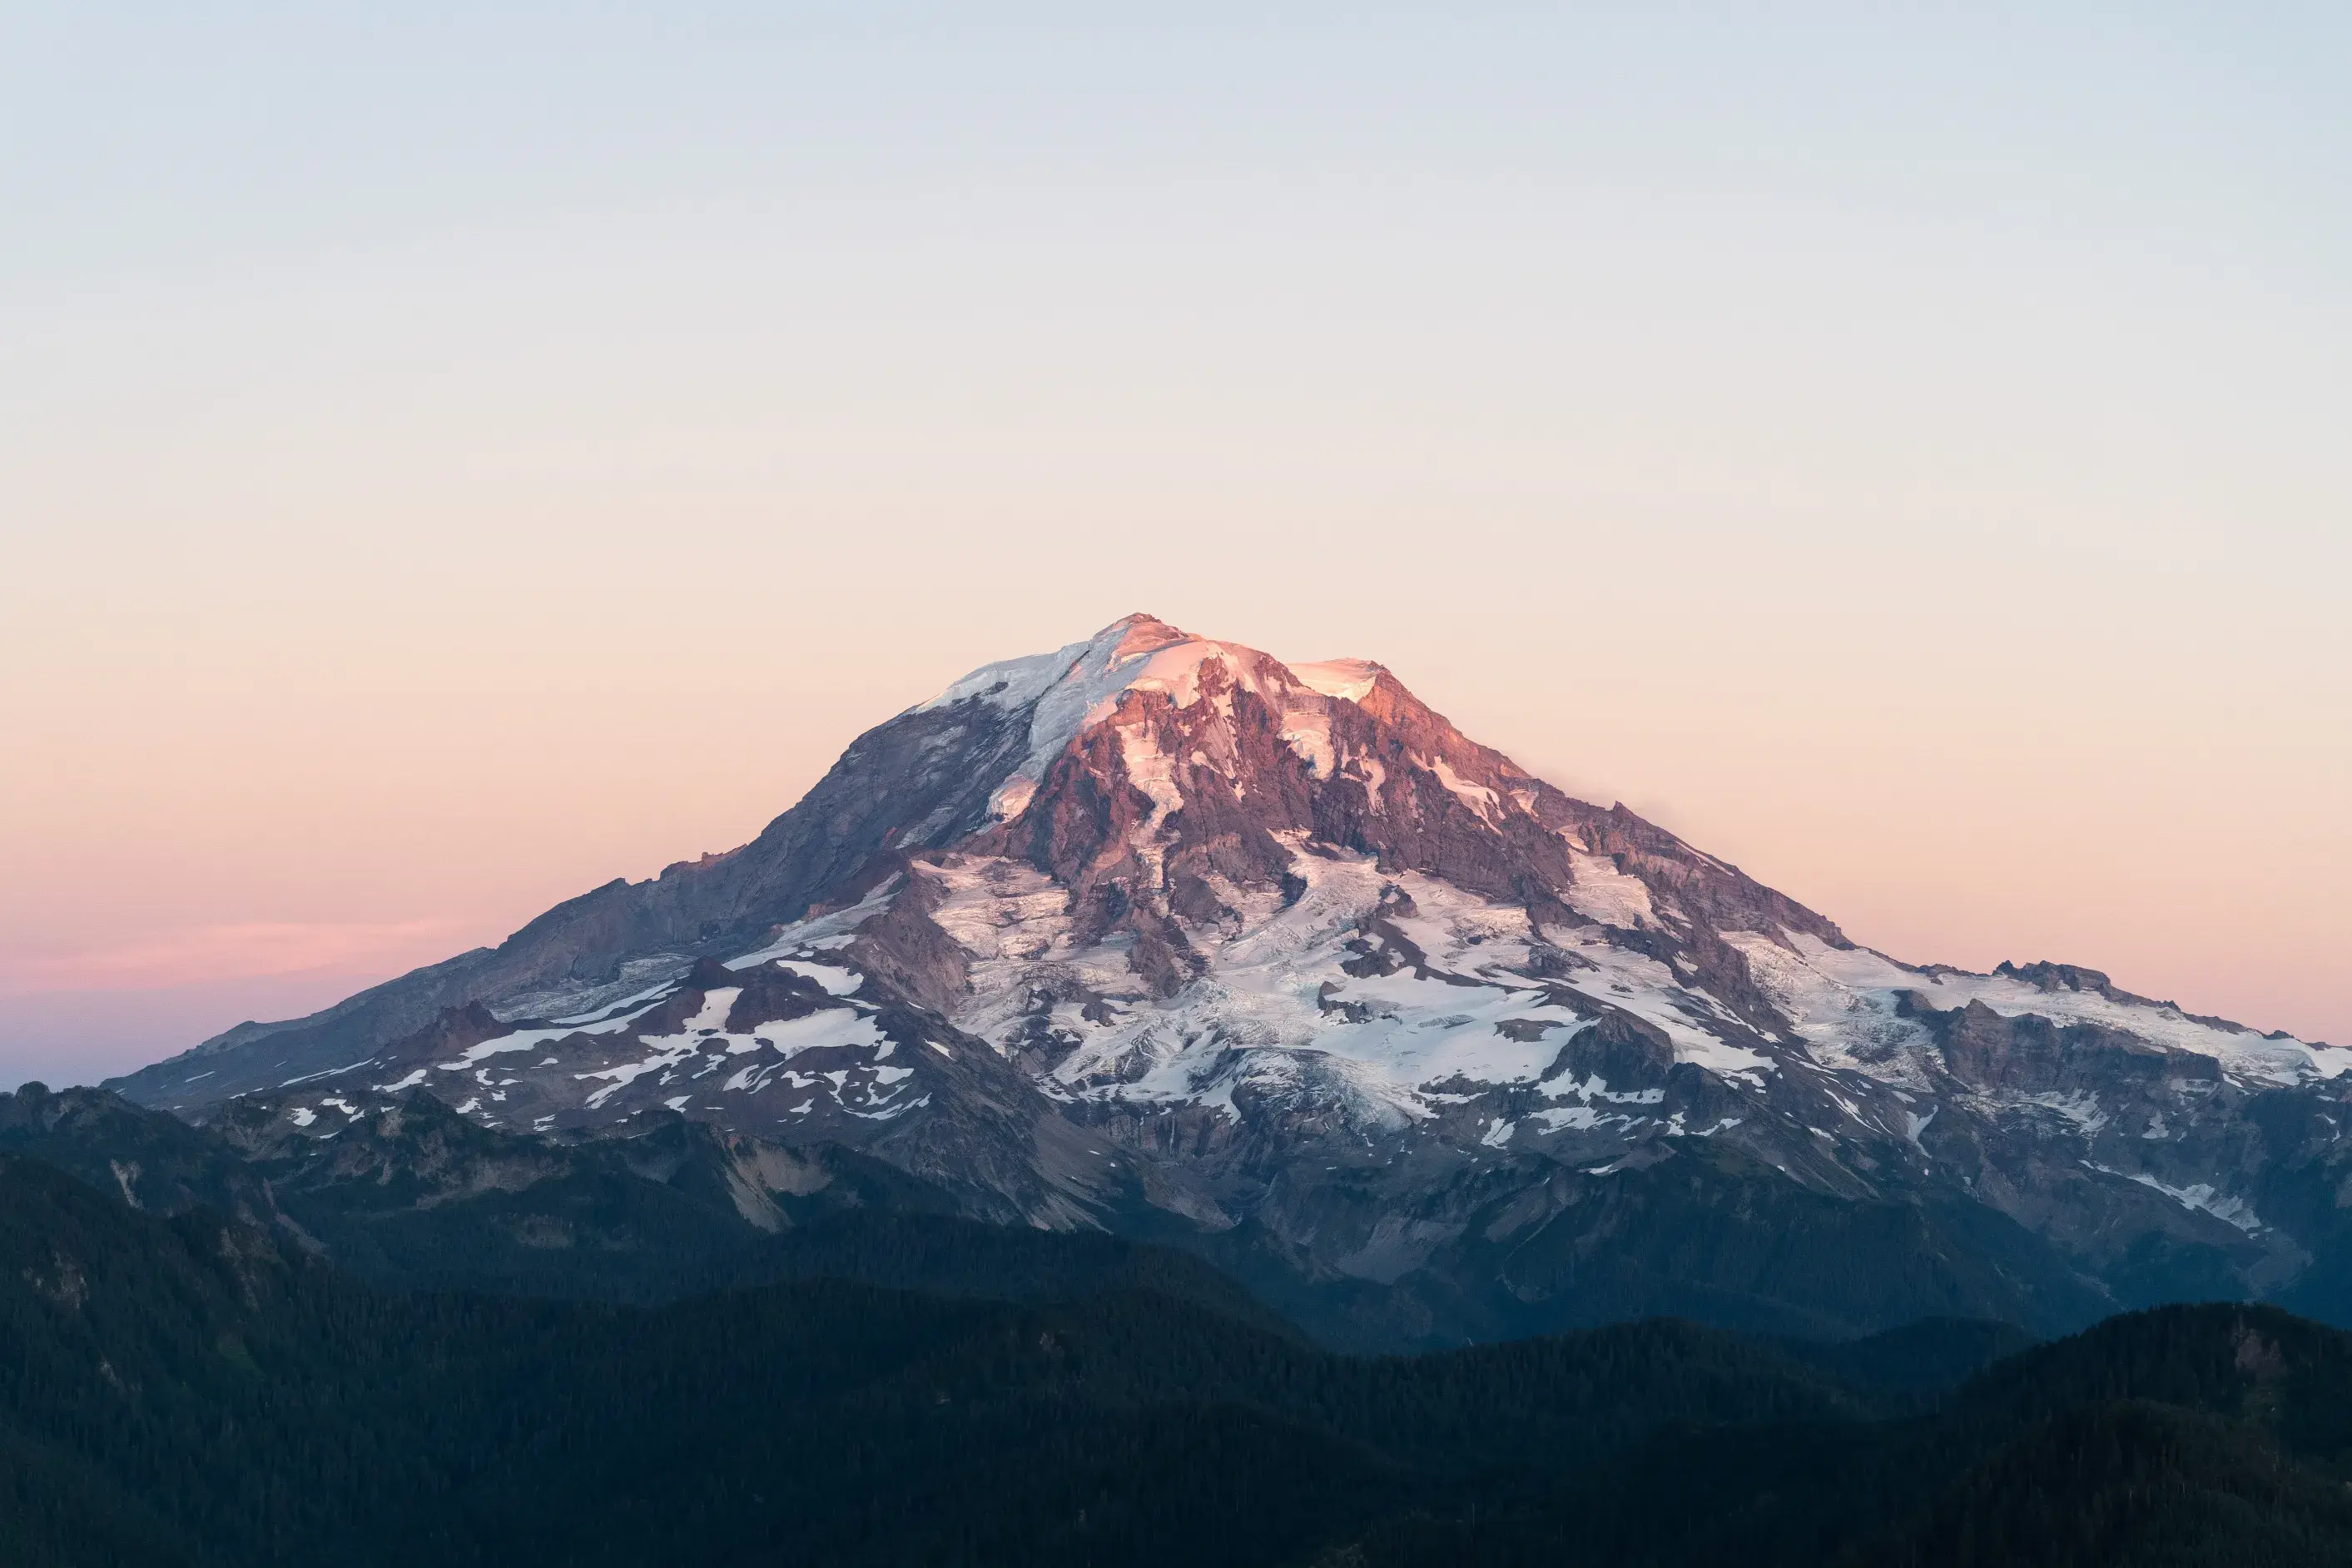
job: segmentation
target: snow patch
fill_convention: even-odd
[[[1493,903],[1419,873],[1383,874],[1370,857],[1299,853],[1293,862],[1307,889],[1290,904],[1272,890],[1220,887],[1219,895],[1242,916],[1234,930],[1192,933],[1209,965],[1202,976],[1165,1001],[1142,994],[1120,940],[1082,947],[1075,940],[1066,891],[1026,864],[978,858],[954,859],[940,868],[942,896],[932,916],[971,956],[971,992],[953,1020],[1005,1055],[1037,1048],[1041,1027],[1052,1043],[1043,1087],[1062,1098],[1163,1105],[1190,1102],[1232,1114],[1235,1091],[1338,1104],[1368,1125],[1409,1126],[1496,1087],[1542,1084],[1567,1044],[1602,1011],[1577,1005],[1569,987],[1526,978],[1534,934],[1522,908]],[[1591,994],[1657,1023],[1679,1057],[1745,1082],[1772,1066],[1768,1058],[1711,1034],[1696,1019],[1719,1020],[1652,959],[1610,950],[1592,955],[1599,980],[1622,984]],[[1413,899],[1417,914],[1385,916],[1426,955],[1427,973],[1351,974],[1346,968],[1371,941],[1365,932],[1393,885]],[[1545,1086],[1553,1098],[1574,1092],[1573,1085]],[[1648,1089],[1631,1096],[1654,1103],[1661,1091]]]
[[[1460,799],[1483,819],[1491,823],[1498,822],[1503,816],[1499,796],[1496,791],[1465,779],[1457,773],[1443,755],[1429,758],[1428,766],[1447,790]]]
[[[1646,883],[1620,870],[1612,861],[1570,848],[1572,880],[1564,896],[1570,908],[1586,918],[1617,929],[1634,930],[1656,927],[1657,918]]]
[[[455,1058],[434,1065],[441,1071],[460,1072],[472,1068],[490,1056],[530,1049],[578,1036],[597,1036],[623,1032],[654,1007],[676,987],[666,984],[656,989],[653,999],[646,1000],[630,1011],[614,1014],[583,1025],[562,1020],[545,1026],[519,1030],[478,1043]],[[410,1079],[391,1088],[400,1088],[423,1079],[422,1069]],[[740,988],[725,991],[730,1005]]]
[[[2106,1174],[2120,1175],[2159,1193],[2188,1208],[2207,1213],[2251,1235],[2266,1228],[2246,1200],[2235,1195],[2221,1195],[2214,1184],[2202,1183],[2181,1187],[2172,1186],[2146,1173],[2126,1173],[2084,1160],[2084,1165]]]
[[[2214,1058],[2229,1072],[2273,1086],[2336,1078],[2352,1068],[2352,1050],[2200,1022],[2172,1007],[2116,1001],[2099,993],[2050,990],[2009,976],[1915,969],[1869,949],[1835,950],[1816,937],[1788,932],[1786,948],[1753,933],[1726,933],[1749,961],[1751,972],[1823,1059],[1850,1062],[1869,1071],[1886,1053],[1926,1042],[1925,1026],[1895,1016],[1898,994],[1914,991],[1940,1011],[1978,1002],[2006,1017],[2039,1016],[2062,1025],[2088,1022],[2131,1035],[2147,1043]]]
[[[725,961],[724,968],[739,972],[766,963],[834,949],[852,942],[857,927],[887,911],[902,885],[902,878],[894,875],[866,894],[856,904],[782,926],[761,947]],[[832,983],[812,973],[810,976],[832,990]]]
[[[1287,668],[1302,684],[1325,697],[1358,703],[1371,691],[1384,668],[1369,660],[1340,659],[1287,665]]]

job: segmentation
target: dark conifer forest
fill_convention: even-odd
[[[159,1217],[46,1162],[0,1155],[0,1539],[23,1568],[299,1564],[1883,1564],[1896,1568],[2343,1563],[2352,1551],[2352,1337],[2263,1307],[2178,1307],[2124,1317],[2046,1345],[1995,1324],[1936,1321],[1842,1345],[1771,1341],[1665,1320],[1408,1357],[1327,1352],[1190,1258],[1110,1239],[1004,1230],[933,1216],[850,1211],[815,1218],[715,1287],[653,1305],[366,1279],[202,1203]]]

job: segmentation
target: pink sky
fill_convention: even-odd
[[[281,628],[262,649],[198,644],[89,700],[14,715],[37,767],[11,773],[4,837],[10,898],[0,980],[11,1061],[54,1077],[117,1071],[249,1016],[300,1013],[379,978],[501,936],[561,897],[747,838],[812,781],[851,735],[986,659],[1059,644],[1132,606],[1104,595],[1079,618],[1013,600],[1000,613],[960,593],[954,574],[926,592],[898,594],[893,625],[870,626],[862,603],[702,617],[741,598],[715,585],[608,601],[609,617],[677,634],[610,639],[550,626],[434,649],[357,626]],[[1169,592],[1134,605],[1294,657],[1376,656],[1475,734],[1576,791],[1631,804],[1843,921],[1853,936],[1907,958],[1987,967],[2002,959],[2061,958],[2105,968],[2128,987],[2304,1036],[2352,1039],[2352,987],[2338,959],[2347,928],[2335,894],[2352,862],[2339,813],[2343,735],[2254,702],[2210,701],[2182,655],[2077,659],[2065,700],[2044,700],[2053,651],[2018,627],[1997,654],[1958,657],[1941,638],[1891,637],[1857,658],[1855,625],[1766,631],[1773,616],[1727,601],[1661,636],[1640,605],[1547,620],[1525,589],[1416,601],[1374,581],[1298,612],[1273,579],[1241,593]]]
[[[1137,608],[1287,658],[1376,657],[1466,730],[1579,794],[1623,800],[1907,960],[2070,959],[2199,1010],[2352,1044],[2352,289],[2345,15],[2139,14],[1551,7],[1465,21],[1430,6],[871,16],[802,7],[581,13],[551,35],[538,13],[497,6],[245,17],[46,7],[0,18],[0,1076],[98,1077],[506,933],[560,898],[751,837],[861,731],[985,660],[1055,647]]]

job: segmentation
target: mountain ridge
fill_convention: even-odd
[[[560,903],[501,944],[415,972],[308,1018],[233,1031],[114,1086],[194,1118],[262,1090],[316,1118],[332,1084],[430,1091],[487,1127],[582,1136],[660,1107],[782,1144],[837,1143],[963,1192],[975,1215],[1054,1226],[1179,1230],[1213,1255],[1240,1236],[1311,1278],[1383,1288],[1433,1334],[1580,1322],[1580,1300],[1616,1301],[1648,1227],[1826,1200],[1871,1234],[1879,1210],[1910,1212],[1950,1275],[2007,1281],[1969,1305],[2052,1328],[2189,1291],[2262,1297],[2334,1277],[2352,1052],[2185,1013],[2066,963],[1910,966],[1853,943],[1832,921],[1624,808],[1577,801],[1465,735],[1370,659],[1297,665],[1132,615],[1066,648],[987,665],[859,737],[810,792],[747,845]],[[1831,1321],[1862,1329],[1950,1305],[1927,1279],[1874,1307],[1821,1257],[1784,1270],[1759,1258],[1719,1308],[1744,1327]],[[1663,1179],[1638,1222],[1612,1193]],[[1671,1273],[1650,1276],[1654,1304],[1685,1287]]]
[[[639,1306],[371,1284],[203,1205],[160,1216],[38,1162],[0,1152],[1,1526],[14,1562],[52,1568],[150,1563],[637,1563],[692,1547],[713,1563],[1241,1563],[1407,1568],[1443,1563],[2021,1565],[2331,1563],[2352,1547],[2352,1336],[2260,1307],[2164,1308],[2039,1346],[1996,1324],[1933,1321],[1839,1346],[1781,1344],[1669,1320],[1415,1357],[1339,1356],[1221,1304],[1150,1289],[1183,1277],[1129,1268],[1122,1247],[1004,1229],[976,1237],[1001,1283],[1022,1255],[1059,1257],[1045,1293],[909,1289],[896,1273],[961,1275],[957,1258],[866,1255],[886,1279],[786,1278]],[[113,1115],[94,1094],[26,1112]]]

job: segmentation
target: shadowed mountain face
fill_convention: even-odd
[[[2000,1317],[2055,1331],[2123,1306],[2195,1297],[2274,1297],[2326,1315],[2352,1312],[2347,1051],[2269,1035],[2118,991],[2095,972],[2042,963],[1982,975],[1907,964],[1850,943],[1833,923],[1625,810],[1577,802],[1463,735],[1375,663],[1292,665],[1135,616],[1058,652],[989,666],[859,739],[819,784],[747,847],[562,904],[509,938],[287,1024],[247,1025],[115,1085],[140,1102],[213,1121],[257,1093],[288,1136],[339,1136],[364,1098],[425,1089],[478,1127],[579,1140],[658,1110],[773,1148],[845,1150],[976,1216],[1164,1238],[1204,1252],[1344,1340],[1394,1345],[1529,1332],[1663,1310],[1777,1331],[1862,1331],[1934,1313]]]

